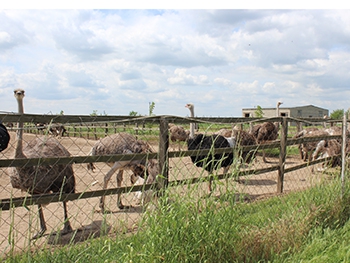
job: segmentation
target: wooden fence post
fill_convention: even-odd
[[[159,128],[160,132],[159,135],[159,156],[158,158],[159,162],[159,166],[160,176],[158,176],[157,183],[157,189],[160,193],[168,186],[169,172],[169,158],[168,154],[169,142],[168,122],[166,118],[167,117],[160,117],[160,121]]]
[[[288,123],[286,118],[284,116],[282,123],[281,135],[280,142],[280,146],[279,165],[278,173],[277,188],[277,193],[282,193],[283,191],[283,187],[284,173],[286,156],[287,148],[287,143],[288,127]]]

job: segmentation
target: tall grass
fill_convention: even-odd
[[[177,195],[173,193],[166,193],[159,201],[158,209],[146,212],[138,232],[129,236],[106,237],[60,248],[46,249],[41,251],[29,252],[6,259],[5,262],[302,262],[341,262],[340,258],[349,260],[350,252],[349,231],[350,225],[348,221],[350,214],[350,191],[345,192],[342,197],[339,179],[334,179],[308,190],[250,203],[237,202],[237,198],[233,191],[224,198],[217,198],[213,197],[194,199],[190,194],[186,197]]]

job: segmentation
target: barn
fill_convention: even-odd
[[[319,107],[312,105],[305,105],[307,106],[287,107],[280,107],[279,110],[279,115],[283,117],[305,118],[312,117],[318,118],[322,118],[325,116],[329,116],[329,111],[330,110]],[[243,108],[242,111],[242,116],[245,117],[257,117],[256,114],[257,109],[256,107],[254,108]],[[262,108],[263,117],[268,118],[272,117],[276,117],[276,107],[272,107],[274,108]]]

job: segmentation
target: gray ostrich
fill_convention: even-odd
[[[274,122],[265,122],[260,124],[254,125],[250,133],[256,138],[256,143],[261,144],[265,143],[269,141],[273,141],[277,139],[279,134],[279,124],[278,122],[272,123]],[[276,110],[276,114],[278,118],[279,116],[279,108],[282,103],[283,102],[277,102]],[[263,162],[265,163],[269,162],[266,159],[266,154],[264,150],[265,149],[262,150],[263,156]]]
[[[136,139],[133,135],[126,133],[118,133],[103,138],[96,142],[92,149],[90,154],[93,156],[100,155],[126,154],[153,153],[149,144],[143,141]],[[159,172],[158,162],[154,159],[147,160],[135,160],[119,161],[112,163],[107,163],[111,168],[105,176],[104,179],[103,189],[106,189],[113,174],[118,171],[117,178],[117,186],[120,187],[122,182],[124,170],[131,170],[133,174],[130,181],[134,184],[143,184],[145,180],[142,178],[146,174],[147,176],[146,183],[153,183],[155,180]],[[117,204],[120,209],[128,208],[121,203],[121,194],[118,194],[117,199]],[[102,212],[105,213],[105,207],[104,202],[105,198],[103,195],[100,200],[100,207]],[[92,163],[88,164],[88,169],[93,171],[95,167]],[[136,196],[143,200],[145,196],[141,196],[139,192]]]
[[[75,179],[72,166],[71,164],[57,164],[53,165],[28,166],[24,167],[10,167],[10,178],[12,186],[32,194],[59,193],[75,193]],[[23,145],[23,123],[19,121],[18,126],[17,139],[14,159],[53,157],[69,157],[70,153],[54,138],[39,137],[31,141],[25,145]],[[32,238],[35,239],[41,237],[47,229],[42,208],[42,205],[38,204],[38,210],[41,230]],[[18,103],[18,113],[23,114],[24,110],[23,104],[24,90],[20,89],[14,90],[14,95]],[[64,234],[73,231],[68,218],[66,202],[63,202],[64,214],[64,227],[60,234]]]

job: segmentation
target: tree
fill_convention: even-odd
[[[129,116],[139,116],[141,115],[137,113],[139,112],[134,111],[130,111],[132,112],[129,112]]]
[[[257,105],[257,108],[255,112],[256,117],[261,118],[262,118],[264,114],[261,106],[259,105]]]
[[[155,102],[150,102],[149,105],[149,116],[155,115],[153,113],[155,106]]]
[[[336,109],[338,110],[334,110],[330,115],[331,120],[332,119],[336,119],[337,120],[342,119],[344,114],[344,110],[342,109]]]
[[[98,116],[98,110],[93,110],[93,113],[90,114],[90,116]],[[107,116],[107,114],[104,110],[102,115],[102,113],[101,112],[100,116]]]

